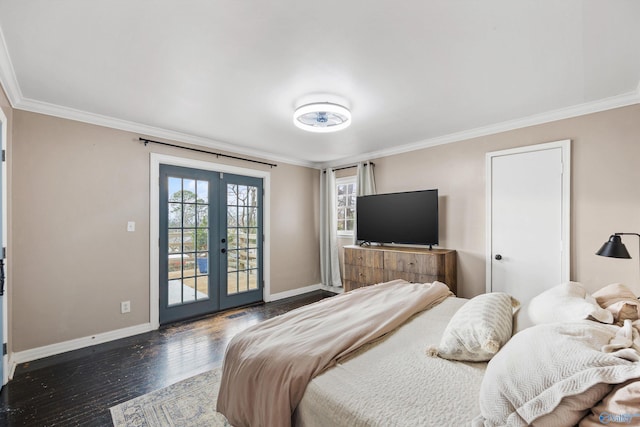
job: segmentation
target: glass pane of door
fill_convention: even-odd
[[[262,186],[262,179],[225,174],[223,180],[224,184],[225,202],[224,213],[221,213],[222,225],[226,230],[226,282],[225,292],[221,296],[221,305],[245,304],[262,300]]]
[[[257,202],[258,187],[254,186],[239,185],[228,183],[227,188],[227,206],[228,218],[233,219],[227,226],[227,233],[230,238],[229,242],[228,257],[229,261],[227,266],[228,276],[227,290],[229,295],[245,292],[251,289],[257,289],[256,272],[258,266],[257,257],[258,249],[257,245],[259,228]],[[254,283],[249,283],[249,277],[254,277]]]
[[[218,269],[215,264],[210,262],[217,254],[212,251],[212,242],[217,235],[218,220],[214,220],[217,209],[211,202],[216,200],[220,177],[217,173],[173,166],[161,165],[160,209],[160,280],[160,322],[164,323],[215,311],[219,309],[214,287],[217,283]]]
[[[209,256],[208,247],[209,225],[208,182],[203,180],[186,179],[179,176],[168,176],[168,197],[172,202],[168,204],[168,266],[168,307],[201,300],[209,298],[209,289],[202,285],[207,283],[206,274],[208,270],[208,260]]]

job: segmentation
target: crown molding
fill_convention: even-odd
[[[61,106],[31,99],[24,98],[14,107],[21,110],[43,114],[106,127],[135,133],[146,136],[187,143],[209,148],[271,161],[306,167],[315,167],[314,163],[288,157],[276,155],[272,153],[246,148],[204,137],[147,125]]]
[[[199,136],[151,126],[70,108],[22,97],[20,100],[10,99],[14,108],[18,109],[62,118],[140,134],[146,136],[181,142],[282,163],[319,169],[405,153],[444,144],[452,143],[541,124],[632,105],[640,103],[640,83],[635,91],[604,99],[572,106],[526,117],[428,139],[400,146],[362,154],[324,163],[305,161],[283,156],[278,156],[268,152],[240,147],[227,143]],[[22,94],[17,85],[14,93]]]
[[[22,98],[22,93],[16,77],[15,73],[3,33],[0,26],[0,83],[6,94],[12,107],[14,108]]]
[[[616,96],[595,101],[580,104],[539,114],[455,133],[387,149],[380,150],[329,162],[317,163],[316,167],[320,169],[338,166],[395,155],[440,145],[457,142],[532,126],[570,118],[604,111],[636,104],[640,104],[640,83],[636,90]]]

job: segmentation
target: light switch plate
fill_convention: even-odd
[[[135,222],[133,221],[129,221],[127,224],[127,231],[130,232],[134,232],[135,230]]]

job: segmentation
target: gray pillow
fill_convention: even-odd
[[[434,357],[440,357],[445,359],[463,361],[489,361],[511,337],[513,328],[513,315],[521,305],[518,301],[506,293],[497,292],[479,295],[465,303],[454,315],[449,322],[437,347],[431,347],[427,349],[427,355]]]

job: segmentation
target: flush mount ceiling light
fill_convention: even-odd
[[[307,131],[323,133],[338,131],[347,128],[351,123],[351,112],[345,107],[338,104],[327,102],[320,102],[302,105],[295,110],[293,117],[294,124],[299,128]]]

